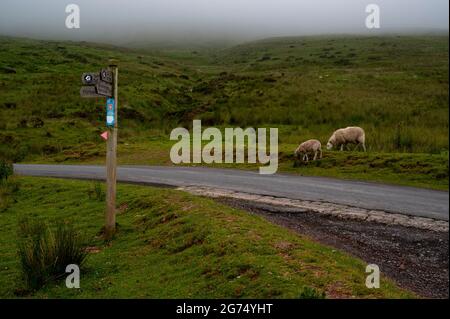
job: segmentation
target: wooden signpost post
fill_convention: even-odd
[[[107,123],[109,129],[107,143],[106,168],[106,180],[107,184],[106,205],[106,213],[105,236],[107,239],[111,238],[115,231],[115,227],[116,223],[115,219],[116,201],[116,176],[117,154],[117,138],[118,128],[117,124],[118,106],[118,68],[117,64],[110,64],[114,78],[113,83],[114,87],[113,98],[114,103],[113,110],[114,118],[112,122],[107,118]],[[107,108],[108,106],[112,99],[108,99]],[[107,110],[107,116],[108,118],[108,108]]]
[[[104,69],[97,73],[83,73],[82,78],[82,82],[85,86],[80,89],[80,95],[87,98],[100,97],[107,97],[106,108],[106,124],[108,129],[107,134],[103,133],[102,137],[107,139],[106,170],[106,181],[107,185],[106,200],[106,209],[104,234],[106,239],[111,239],[115,232],[116,220],[115,222],[116,206],[116,190],[117,168],[117,146],[118,124],[117,120],[118,110],[118,64],[112,61],[108,69]]]

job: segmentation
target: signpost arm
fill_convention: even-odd
[[[106,174],[107,189],[106,200],[106,213],[105,236],[106,239],[111,239],[115,232],[116,220],[116,189],[117,167],[117,146],[118,124],[118,67],[116,63],[111,63],[110,68],[113,73],[113,79],[114,91],[113,91],[115,103],[114,116],[115,114],[114,126],[108,129],[109,136],[107,142]]]

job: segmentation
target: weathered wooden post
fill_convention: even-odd
[[[117,168],[117,146],[118,124],[118,66],[116,62],[110,60],[110,70],[113,76],[113,107],[114,117],[112,126],[108,125],[107,153],[106,156],[106,181],[107,185],[106,202],[106,209],[105,238],[109,239],[114,235],[116,226],[116,190]],[[107,101],[107,108],[109,108],[112,101]],[[109,121],[107,118],[107,124]]]
[[[110,60],[109,69],[102,69],[99,73],[93,72],[87,73],[83,73],[82,78],[82,82],[85,86],[81,87],[80,94],[82,97],[91,98],[106,97],[106,125],[108,129],[105,133],[100,135],[107,140],[106,169],[106,181],[107,185],[106,198],[105,225],[104,230],[105,239],[111,239],[116,230],[116,223],[115,219],[116,209],[116,190],[117,168],[117,146],[118,124],[118,65],[116,61]]]

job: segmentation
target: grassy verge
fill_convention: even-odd
[[[389,280],[383,277],[380,289],[366,289],[365,284],[365,265],[362,261],[271,224],[261,218],[218,204],[212,200],[196,197],[180,191],[129,185],[118,185],[118,216],[119,232],[112,242],[106,243],[97,236],[103,223],[104,203],[91,193],[97,187],[90,182],[35,178],[20,178],[18,189],[11,195],[14,199],[7,209],[0,214],[0,298],[14,298],[21,288],[18,256],[16,251],[18,219],[23,216],[54,222],[64,220],[70,221],[90,239],[90,253],[81,276],[81,289],[67,289],[63,282],[47,284],[44,288],[25,297],[40,298],[104,298],[108,297],[141,298],[251,298],[298,298],[306,289],[313,288],[329,297],[392,298],[414,297],[411,293],[398,288]]]
[[[440,190],[448,190],[449,186],[448,173],[448,155],[444,154],[383,153],[333,152],[325,154],[323,159],[315,162],[306,163],[292,163],[290,160],[282,161],[280,169],[284,171],[313,176],[335,177],[337,178],[376,182],[418,187]]]
[[[324,158],[315,162],[300,163],[295,160],[293,153],[297,145],[284,143],[280,145],[279,154],[279,172],[283,172],[307,176],[318,176],[377,182],[442,190],[449,190],[449,180],[448,153],[444,152],[440,154],[407,153],[356,152],[348,151],[342,152],[324,150]],[[154,136],[144,136],[138,139],[129,140],[125,138],[120,141],[118,149],[118,158],[119,164],[135,165],[173,165],[170,159],[170,150],[175,141],[169,141],[167,137],[158,135]],[[86,145],[77,149],[70,149],[58,154],[43,157],[39,156],[27,162],[31,163],[80,164],[104,164],[105,158],[105,146],[102,142],[97,144]],[[256,169],[261,165],[249,164],[213,164],[204,166],[246,169]]]

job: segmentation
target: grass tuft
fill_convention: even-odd
[[[32,221],[28,218],[22,218],[19,222],[18,232],[19,236],[18,251],[22,275],[26,288],[32,292],[39,289],[51,280],[56,280],[62,277],[65,273],[66,267],[71,264],[77,264],[80,268],[83,264],[87,255],[84,244],[79,235],[72,226],[61,222],[57,224],[55,231],[51,230],[49,226],[41,220]]]

